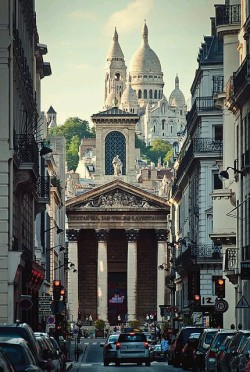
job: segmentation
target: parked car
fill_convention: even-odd
[[[246,339],[250,336],[250,330],[239,330],[235,336],[233,337],[232,341],[228,350],[229,358],[229,367],[226,371],[234,372],[238,371],[239,358],[239,354],[241,347],[244,343]]]
[[[61,367],[58,354],[56,350],[49,339],[49,336],[45,334],[35,333],[35,336],[40,346],[42,353],[42,357],[48,362],[47,369],[50,372],[59,372],[61,371]]]
[[[0,371],[3,372],[15,372],[14,366],[13,365],[10,361],[7,355],[4,351],[5,350],[0,349]]]
[[[201,334],[204,328],[205,327],[186,326],[188,327],[183,327],[178,333],[175,340],[171,345],[169,351],[168,358],[169,356],[169,364],[171,364],[175,367],[179,367],[181,363],[181,356],[183,348],[191,334],[194,333],[199,333]]]
[[[198,346],[199,341],[200,333],[192,333],[188,339],[182,350],[181,359],[182,370],[183,369],[188,369],[192,368],[193,362],[193,355],[196,350]]]
[[[116,343],[116,349],[117,351],[115,359],[115,363],[118,367],[122,363],[137,363],[138,366],[144,363],[149,367],[151,363],[149,344],[146,337],[143,333],[132,332],[130,333],[121,333]]]
[[[66,357],[65,353],[62,349],[58,343],[55,339],[54,337],[50,336],[50,340],[57,352],[61,367],[61,371],[64,372],[66,371]]]
[[[205,355],[211,344],[213,339],[215,336],[218,330],[217,328],[208,328],[203,330],[200,336],[198,344],[196,351],[194,351],[193,356],[193,363],[192,368],[193,372],[201,372],[205,371]]]
[[[238,356],[238,361],[237,370],[240,372],[244,372],[244,369],[249,359],[250,353],[250,337],[248,337],[242,345],[239,351]]]
[[[221,371],[221,366],[224,362],[224,359],[226,355],[226,350],[227,352],[228,347],[230,347],[231,339],[232,341],[233,336],[231,335],[232,336],[227,336],[220,346],[218,351],[217,354],[217,370],[220,371]]]
[[[244,368],[244,372],[250,372],[250,357],[245,367]]]
[[[151,360],[154,361],[159,361],[157,362],[165,361],[164,352],[163,352],[160,344],[155,344],[157,345],[153,345],[151,351]]]
[[[115,362],[116,355],[117,353],[116,347],[116,343],[120,335],[120,334],[115,333],[117,334],[113,334],[109,335],[105,342],[106,343],[100,343],[100,347],[103,347],[103,360],[104,366],[108,366],[110,362]]]
[[[233,335],[238,331],[230,329],[219,329],[212,342],[210,347],[206,353],[205,358],[205,371],[208,372],[218,372],[217,365],[217,356],[220,346],[227,336]]]
[[[154,345],[152,344],[156,344],[156,342],[155,338],[153,334],[149,332],[143,332],[146,336],[148,343]]]
[[[37,364],[33,354],[30,349],[29,345],[27,341],[21,338],[16,338],[18,337],[13,338],[1,336],[0,339],[0,347],[7,355],[9,359],[13,365],[16,372],[21,372],[25,371],[34,372],[42,372],[42,370]]]

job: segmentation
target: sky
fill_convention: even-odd
[[[214,17],[215,13],[214,4],[224,4],[226,0],[36,0],[36,11],[39,42],[48,46],[48,52],[44,57],[44,62],[50,62],[52,70],[52,75],[44,78],[42,82],[42,96],[41,100],[42,110],[46,112],[52,105],[57,113],[57,124],[62,124],[70,117],[78,117],[91,123],[91,115],[104,110],[104,79],[107,53],[111,44],[115,27],[118,33],[120,45],[124,55],[127,68],[133,55],[140,48],[142,37],[142,28],[146,19],[149,35],[149,46],[157,55],[161,63],[164,82],[164,93],[167,100],[174,89],[175,78],[178,73],[181,89],[189,106],[190,104],[190,89],[198,66],[197,59],[198,53],[205,36],[211,35],[211,24],[210,17]]]

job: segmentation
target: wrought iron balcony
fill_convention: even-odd
[[[237,248],[228,248],[227,250],[226,248],[225,261],[225,271],[229,271],[234,270],[238,268],[237,255]]]
[[[40,176],[37,181],[36,186],[36,195],[38,199],[43,199],[45,200],[45,204],[49,202],[50,194],[50,177],[48,176]]]
[[[249,95],[250,85],[250,55],[248,54],[242,63],[239,68],[235,73],[233,78],[234,96],[235,100],[238,101],[242,95],[249,98],[250,94]]]
[[[38,176],[39,166],[39,157],[38,146],[33,135],[31,134],[15,134],[14,137],[14,146],[15,154],[18,160],[20,166],[26,169],[33,169],[34,173]]]
[[[190,246],[182,253],[175,259],[175,264],[176,268],[181,267],[186,268],[184,267],[189,267],[190,263],[193,265],[196,264],[201,264],[207,262],[216,262],[221,261],[222,257],[221,252],[221,246],[216,246],[212,244],[196,244],[198,245],[194,245]]]
[[[241,7],[240,3],[235,5],[215,5],[216,11],[215,10],[216,16],[216,26],[229,25],[237,24],[240,23],[241,19]]]
[[[213,96],[208,96],[206,97],[197,97],[194,102],[191,109],[187,114],[186,119],[187,117],[187,129],[189,130],[193,122],[195,116],[199,113],[204,113],[214,111],[221,111],[221,109],[216,106],[215,103]]]
[[[207,153],[211,153],[211,156],[218,158],[221,158],[223,153],[223,141],[221,140],[216,140],[213,138],[193,138],[186,152],[181,156],[180,157],[179,163],[179,167],[176,173],[176,178],[179,179],[186,170],[187,172],[191,159],[194,158],[199,157],[200,154]]]
[[[222,93],[224,90],[224,76],[220,75],[216,76],[214,76],[213,79],[213,95]]]

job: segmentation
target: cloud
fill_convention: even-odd
[[[90,12],[79,10],[76,11],[69,14],[70,19],[71,18],[76,18],[90,20],[96,20],[97,18],[98,17],[94,14],[96,13]]]
[[[118,30],[118,34],[120,31],[121,33],[133,31],[136,28],[138,28],[138,23],[142,24],[144,19],[145,19],[150,11],[153,7],[155,0],[132,0],[125,9],[116,12],[111,15],[107,23],[106,28],[109,33],[113,33],[115,26]]]

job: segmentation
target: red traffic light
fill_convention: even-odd
[[[224,298],[225,296],[225,279],[219,278],[220,279],[216,279],[215,284],[215,295],[219,298]]]
[[[200,295],[195,295],[194,297],[195,301],[200,301],[201,297]]]
[[[56,287],[61,287],[61,280],[54,280],[53,282],[53,286]]]

